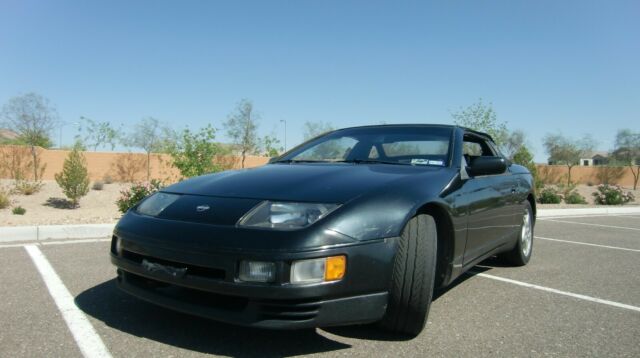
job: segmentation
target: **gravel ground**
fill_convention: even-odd
[[[87,195],[80,200],[80,207],[73,209],[63,208],[56,204],[66,198],[55,181],[43,181],[43,187],[39,192],[28,196],[15,194],[10,196],[11,207],[0,210],[0,226],[46,225],[65,224],[116,223],[120,216],[115,203],[121,189],[125,188],[129,185],[119,183],[105,184],[103,190],[99,191],[91,189]],[[26,213],[22,215],[13,215],[11,209],[16,206],[20,206],[26,209]],[[14,181],[6,180],[0,180],[0,187],[7,189],[12,187]]]
[[[118,183],[105,184],[103,190],[99,191],[92,190],[80,200],[80,207],[73,209],[61,208],[51,204],[50,200],[59,201],[66,198],[55,181],[43,181],[44,186],[40,192],[29,196],[21,195],[11,195],[12,207],[0,209],[0,226],[44,225],[71,224],[114,223],[120,218],[115,202],[121,190],[131,184]],[[577,191],[586,198],[588,204],[584,205],[554,204],[539,204],[538,208],[544,209],[565,208],[582,208],[595,207],[592,194],[596,190],[596,186],[578,185]],[[25,215],[12,215],[11,208],[16,206],[21,206],[27,210]],[[637,200],[630,205],[640,205],[640,190],[632,191],[629,187],[624,189],[633,192]],[[10,180],[0,180],[0,187],[11,188],[14,182]]]

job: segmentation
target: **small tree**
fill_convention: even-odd
[[[76,145],[65,160],[63,166],[63,172],[55,174],[55,180],[61,188],[66,197],[70,200],[74,207],[78,206],[79,199],[87,194],[89,190],[89,181],[86,160],[80,150],[80,146]]]
[[[214,142],[215,136],[215,129],[209,125],[196,133],[186,129],[182,132],[181,137],[176,143],[170,151],[173,160],[173,164],[180,172],[183,177],[191,177],[219,171],[223,169],[213,161],[218,156],[224,154],[225,151],[219,144]]]
[[[528,169],[532,175],[534,180],[534,185],[536,189],[542,188],[543,184],[538,175],[537,168],[533,160],[533,156],[526,146],[522,145],[518,150],[518,151],[514,153],[512,157],[512,161],[516,164],[522,165]]]
[[[259,116],[254,113],[252,102],[246,99],[242,99],[238,104],[235,113],[229,115],[228,119],[224,124],[227,134],[240,151],[241,155],[241,167],[244,168],[246,156],[255,152],[258,147],[258,142],[257,131]]]
[[[498,121],[496,113],[491,104],[485,105],[480,98],[478,102],[451,114],[455,124],[475,130],[487,133],[491,136],[497,145],[502,147],[506,142],[508,135],[508,131],[505,122]]]
[[[134,147],[143,149],[147,155],[147,180],[150,180],[150,157],[152,152],[159,152],[167,149],[171,147],[175,134],[169,127],[153,117],[148,117],[143,119],[135,126],[134,130],[128,137],[123,140],[124,144]]]
[[[613,157],[622,164],[628,166],[633,176],[634,180],[633,189],[636,190],[640,177],[640,132],[634,132],[628,129],[622,129],[617,132],[615,144],[615,149],[613,153]]]
[[[304,127],[303,132],[304,140],[307,140],[328,132],[335,130],[332,124],[328,122],[310,122],[308,121],[304,123]]]
[[[544,146],[549,156],[549,162],[567,166],[568,171],[567,178],[567,185],[571,185],[571,171],[573,167],[579,164],[579,160],[588,152],[592,150],[595,141],[589,137],[585,137],[581,140],[575,140],[565,137],[560,134],[548,134],[544,139]]]
[[[271,135],[267,135],[262,138],[263,151],[264,155],[270,157],[275,157],[279,156],[284,149],[280,144],[280,140],[275,137],[276,136]]]
[[[19,134],[18,142],[27,145],[31,147],[32,165],[33,169],[34,181],[39,180],[43,170],[36,146],[51,147],[51,141],[49,137],[50,132],[56,124],[58,117],[55,107],[49,103],[49,100],[38,94],[34,93],[28,93],[24,95],[11,98],[4,106],[2,112],[2,117],[7,127]]]
[[[522,148],[525,147],[525,151],[530,155],[531,155],[530,151],[526,147],[526,137],[523,131],[519,130],[515,130],[508,133],[505,141],[501,147],[502,153],[508,157],[512,161],[517,153],[522,153]]]
[[[112,152],[121,136],[121,132],[120,129],[113,128],[110,122],[105,121],[101,122],[95,121],[89,118],[84,117],[80,118],[86,123],[83,128],[82,124],[78,129],[81,132],[86,132],[83,137],[83,141],[88,146],[93,148],[93,151],[97,151],[97,148],[102,145],[110,145]]]

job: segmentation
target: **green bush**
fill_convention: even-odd
[[[26,209],[23,208],[19,206],[12,208],[12,213],[15,215],[24,215],[26,213]]]
[[[55,174],[55,179],[65,195],[71,202],[74,207],[78,205],[79,199],[87,194],[89,190],[89,181],[86,161],[80,150],[79,145],[76,145],[65,160],[63,166],[63,172]]]
[[[140,183],[133,184],[132,186],[127,189],[121,191],[121,196],[117,199],[116,204],[118,208],[121,213],[125,213],[143,199],[148,196],[156,192],[162,188],[162,182],[158,180],[151,180],[150,182]]]
[[[544,187],[540,192],[538,196],[538,202],[542,204],[557,204],[561,203],[562,199],[562,196],[555,187]]]
[[[595,199],[595,203],[601,205],[622,205],[635,200],[634,194],[630,192],[624,193],[621,187],[616,185],[609,185],[603,184],[597,186],[597,192],[594,192],[593,195]]]
[[[0,188],[0,209],[2,209],[6,208],[10,205],[9,192],[2,188]]]
[[[93,191],[94,190],[99,190],[97,191],[103,190],[104,186],[104,182],[100,181],[95,181],[92,186]]]
[[[39,181],[17,180],[14,186],[14,192],[19,194],[26,195],[31,195],[36,193],[40,191],[43,185],[43,183]]]
[[[587,203],[586,199],[575,190],[574,190],[567,193],[564,198],[565,203],[570,204],[587,204]]]

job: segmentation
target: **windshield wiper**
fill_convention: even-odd
[[[276,163],[327,163],[330,161],[320,160],[302,160],[289,159],[285,160],[280,160],[272,162],[271,163],[271,164]]]
[[[412,164],[393,161],[387,161],[371,159],[352,159],[350,160],[344,160],[334,161],[334,163],[344,163],[365,164],[382,164],[401,165],[410,165]]]

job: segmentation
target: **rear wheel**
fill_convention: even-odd
[[[525,205],[525,209],[523,213],[521,227],[518,240],[515,246],[512,250],[501,255],[502,258],[509,263],[515,266],[523,266],[527,264],[531,258],[534,234],[534,222],[532,209],[530,203],[527,201]]]
[[[424,327],[427,320],[428,313],[432,298],[437,258],[437,234],[436,225],[432,216],[421,214],[411,219],[405,227],[399,241],[394,263],[388,306],[386,313],[380,323],[381,327],[390,331],[412,335],[418,335]]]

